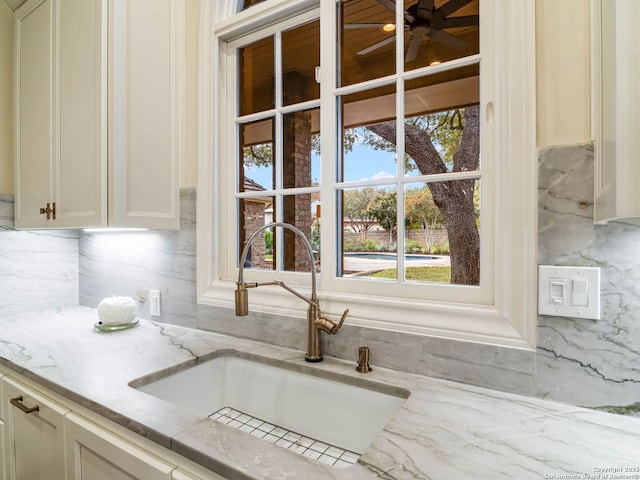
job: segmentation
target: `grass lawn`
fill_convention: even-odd
[[[451,273],[451,268],[448,266],[429,266],[425,267],[407,267],[406,272],[407,280],[427,282],[446,283],[450,283]],[[377,278],[382,278],[393,279],[397,278],[397,269],[393,268],[380,271],[370,275],[368,277]]]

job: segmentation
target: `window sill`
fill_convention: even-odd
[[[530,350],[534,349],[523,337],[504,314],[494,307],[440,303],[427,301],[387,298],[377,296],[348,294],[317,291],[323,313],[334,319],[339,318],[345,308],[349,308],[350,312],[345,324],[353,326],[385,330],[500,346]],[[304,302],[284,290],[273,287],[266,287],[251,290],[249,294],[249,310],[269,314],[302,317],[306,316],[307,306]],[[208,305],[227,308],[234,308],[235,282],[215,282],[198,298],[198,303]],[[299,289],[304,296],[310,296],[309,289]]]

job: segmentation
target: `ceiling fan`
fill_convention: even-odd
[[[409,62],[416,59],[422,38],[426,35],[433,40],[443,44],[457,51],[461,51],[469,47],[466,42],[445,31],[445,29],[475,26],[479,25],[479,15],[472,15],[448,17],[474,0],[450,0],[436,8],[434,4],[436,0],[420,0],[404,11],[404,30],[411,34],[404,62]],[[365,55],[392,42],[396,39],[394,34],[357,52],[358,55]],[[356,23],[354,24],[346,24],[344,28],[382,28],[386,31],[394,31],[385,29],[386,24],[370,23]],[[395,13],[395,2],[391,0],[375,0],[381,5]]]

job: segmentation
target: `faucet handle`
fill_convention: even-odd
[[[349,309],[347,307],[343,313],[339,322],[337,326],[337,330],[336,331],[340,329],[342,326],[349,313]]]
[[[343,314],[340,320],[337,324],[331,320],[323,317],[318,317],[314,322],[315,327],[320,329],[329,334],[336,334],[343,324],[349,312],[349,309],[346,309]]]

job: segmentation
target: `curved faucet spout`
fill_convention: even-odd
[[[313,253],[312,247],[309,241],[302,231],[290,224],[283,222],[273,222],[264,225],[254,232],[245,243],[240,260],[239,271],[237,283],[239,285],[244,283],[244,266],[250,247],[259,236],[262,233],[270,228],[281,227],[288,229],[298,236],[303,242],[306,248],[311,264],[312,288],[311,301],[315,303],[316,301],[316,274],[315,257]]]
[[[308,325],[308,346],[304,359],[310,362],[318,362],[322,360],[321,331],[331,334],[337,333],[348,313],[348,308],[338,324],[321,316],[316,290],[316,266],[311,244],[303,232],[293,225],[283,222],[273,222],[265,225],[256,230],[248,239],[243,249],[240,260],[237,284],[237,289],[235,293],[235,308],[236,316],[244,316],[248,314],[248,288],[255,288],[259,286],[278,285],[309,304],[307,315]],[[308,299],[284,283],[278,280],[263,283],[253,282],[244,282],[244,267],[250,247],[265,230],[276,227],[280,227],[288,229],[301,239],[306,248],[311,264],[311,297]]]

